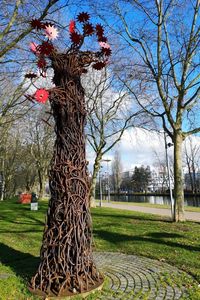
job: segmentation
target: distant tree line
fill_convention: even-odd
[[[167,168],[165,158],[160,154],[156,153],[156,155],[153,169],[148,166],[140,165],[142,166],[137,166],[131,171],[123,171],[123,166],[119,150],[117,150],[114,155],[111,168],[111,173],[109,176],[110,190],[115,193],[132,192],[164,192],[169,191],[169,182]],[[195,195],[200,192],[200,153],[198,144],[194,144],[194,142],[190,137],[184,145],[185,150],[183,158],[184,164],[184,188],[185,192],[191,193]],[[170,176],[172,185],[172,189],[174,185],[173,178],[173,159],[169,154],[170,168]],[[102,174],[102,183],[103,189],[107,184],[107,174]],[[97,190],[100,189],[98,185]]]
[[[115,181],[116,175],[112,174],[111,176],[113,184],[114,183],[111,189],[114,192],[140,192],[147,192],[152,181],[152,177],[150,167],[148,166],[144,167],[143,165],[139,167],[135,167],[132,175],[130,176],[127,172],[124,172],[124,176],[121,175],[121,182],[119,187],[118,188],[117,190],[115,187]],[[127,177],[126,174],[126,173],[127,173]]]

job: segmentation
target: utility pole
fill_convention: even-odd
[[[99,206],[102,207],[102,187],[101,174],[101,170],[102,166],[100,166],[99,173],[99,184],[100,198]]]
[[[175,219],[175,204],[172,191],[170,175],[169,161],[168,154],[168,147],[174,146],[173,145],[172,143],[168,143],[167,145],[166,133],[164,130],[164,134],[165,150],[166,157],[167,171],[168,175],[169,189],[170,193],[171,209],[171,213],[172,221],[176,220]]]

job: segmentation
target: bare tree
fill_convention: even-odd
[[[1,200],[9,197],[15,195],[17,189],[23,190],[29,187],[29,184],[25,184],[29,181],[24,178],[26,177],[31,177],[28,174],[33,166],[32,162],[30,159],[29,151],[25,148],[22,142],[22,135],[18,129],[19,128],[14,128],[10,122],[8,126],[1,126],[0,129],[1,136],[0,159],[1,184]]]
[[[126,53],[122,52],[127,58],[125,70],[127,74],[119,77],[125,82],[128,89],[135,97],[141,107],[149,114],[154,117],[162,120],[162,124],[164,129],[171,138],[174,145],[174,181],[175,183],[174,192],[176,204],[176,210],[175,221],[185,221],[184,210],[184,204],[182,158],[182,145],[185,138],[200,131],[200,126],[198,119],[200,82],[199,71],[200,66],[198,49],[200,40],[199,13],[199,8],[200,4],[199,0],[185,1],[162,0],[146,1],[135,0],[131,1],[115,1],[107,1],[107,5],[112,4],[113,9],[112,13],[118,18],[112,26],[117,33]],[[106,19],[106,13],[104,10],[104,15]],[[131,55],[135,55],[133,60]]]
[[[164,191],[166,186],[168,186],[168,178],[167,169],[166,160],[164,156],[162,157],[161,158],[161,154],[156,151],[154,151],[155,156],[155,160],[154,164],[153,164],[156,169],[156,180],[155,178],[156,184],[155,189],[161,189],[162,193]],[[158,177],[157,175],[158,173]]]
[[[0,191],[1,189],[1,197],[0,195],[1,201],[4,200],[4,199],[6,195],[6,187],[9,180],[8,181],[8,177],[10,177],[10,173],[12,174],[9,167],[6,163],[7,158],[8,154],[8,149],[11,149],[9,148],[8,147],[9,143],[8,142],[8,133],[10,130],[10,126],[1,126],[0,129],[0,145],[1,143],[0,152],[0,172],[1,182],[1,186]],[[12,165],[12,161],[9,161],[10,165]]]
[[[1,31],[0,36],[0,56],[1,60],[0,77],[1,88],[0,95],[0,116],[1,138],[3,147],[1,147],[1,172],[3,172],[2,178],[4,178],[5,190],[6,194],[13,192],[15,188],[12,186],[17,186],[16,182],[14,183],[17,170],[14,170],[16,161],[20,159],[17,153],[13,151],[14,143],[18,141],[11,138],[11,133],[7,131],[7,135],[4,134],[4,128],[7,127],[11,128],[16,120],[26,115],[32,105],[26,103],[24,96],[30,86],[25,80],[23,75],[26,70],[30,68],[30,56],[27,51],[27,45],[30,41],[29,37],[32,33],[33,27],[30,22],[31,19],[43,20],[48,15],[50,21],[51,14],[60,11],[60,9],[69,5],[69,0],[62,4],[60,0],[30,1],[14,0],[10,1],[2,0],[0,4],[0,10],[1,22],[0,27]],[[5,147],[9,138],[13,142],[11,147],[5,152]],[[27,189],[29,185],[28,173],[27,176]],[[25,174],[29,168],[26,165]],[[24,172],[20,178],[24,178]],[[12,159],[8,156],[13,154]],[[18,149],[22,150],[19,144]],[[11,161],[13,165],[11,169]],[[23,151],[26,151],[24,146]]]
[[[70,0],[63,3],[59,0],[31,1],[14,0],[10,1],[2,0],[0,3],[1,18],[0,31],[0,59],[1,57],[0,66],[0,81],[1,85],[0,98],[0,126],[13,122],[17,119],[23,117],[30,108],[30,102],[28,106],[23,95],[26,93],[30,86],[26,81],[23,76],[28,69],[30,72],[30,62],[33,61],[27,49],[27,44],[29,44],[34,34],[30,21],[35,19],[42,20],[48,16],[49,20],[53,18],[51,14],[58,15],[59,11],[69,5]]]
[[[113,181],[114,191],[117,191],[118,194],[120,192],[120,188],[122,181],[122,165],[121,158],[119,150],[116,150],[114,156],[114,158],[112,164],[112,171]]]
[[[166,155],[165,157],[164,153],[158,152],[155,150],[154,149],[155,160],[154,165],[156,169],[156,171],[157,177],[155,181],[156,181],[158,185],[162,192],[163,192],[166,190],[166,186],[169,190],[169,180],[167,168]],[[174,181],[173,164],[173,158],[172,156],[168,154],[169,162],[169,168],[170,180],[172,184],[173,185],[174,185]]]
[[[49,162],[51,158],[53,149],[53,140],[54,136],[53,127],[49,126],[42,121],[45,119],[44,112],[42,111],[33,115],[29,114],[25,121],[27,125],[25,130],[24,135],[25,142],[30,151],[29,156],[34,162],[34,167],[36,171],[37,175],[38,190],[39,198],[43,198],[45,187],[45,183],[47,180],[47,173],[49,165]]]
[[[194,146],[194,142],[193,142],[191,137],[188,137],[187,141],[189,142],[189,146],[188,148],[186,142],[184,146],[185,162],[187,167],[189,178],[190,185],[192,193],[195,195],[197,194],[198,184],[197,175],[198,169],[199,171],[200,152],[200,146],[196,144]],[[187,178],[185,178],[186,182],[187,184]]]
[[[10,122],[1,124],[0,129],[0,189],[4,191],[1,192],[1,200],[3,200],[4,196],[7,198],[16,194],[17,191],[24,191],[29,192],[34,189],[38,192],[41,198],[43,195],[49,162],[52,154],[53,144],[53,128],[44,123],[43,121],[46,117],[44,110],[42,111],[28,114],[18,121]]]
[[[1,83],[0,100],[0,126],[2,126],[11,123],[27,114],[27,113],[30,109],[31,105],[26,100],[24,96],[24,95],[28,90],[31,84],[27,84],[25,78],[21,83],[17,84],[14,82],[9,78],[4,78]]]
[[[23,0],[10,1],[9,6],[7,0],[3,0],[0,5],[1,11],[1,22],[0,45],[0,57],[4,57],[3,63],[11,63],[16,62],[16,57],[14,61],[11,53],[11,56],[10,53],[13,49],[17,49],[20,42],[24,40],[27,35],[31,32],[33,28],[29,25],[29,20],[36,18],[41,21],[49,14],[50,10],[54,5],[60,1],[58,0],[50,0],[42,2],[40,1],[21,1]]]
[[[127,109],[131,104],[130,98],[128,97],[128,93],[123,90],[123,87],[119,89],[114,86],[114,77],[108,74],[105,69],[98,77],[94,77],[91,73],[90,75],[84,84],[87,85],[89,91],[86,95],[88,115],[87,133],[88,141],[95,154],[95,158],[92,175],[90,192],[91,198],[91,203],[94,203],[96,181],[98,172],[100,168],[100,164],[103,156],[111,150],[120,140],[125,130],[134,125],[132,121],[136,120],[140,113],[139,111],[133,112],[130,108],[131,114]]]

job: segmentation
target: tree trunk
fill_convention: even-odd
[[[43,182],[43,178],[41,170],[38,168],[38,172],[39,186],[39,196],[38,194],[39,199],[42,199],[44,195],[44,189]]]
[[[174,138],[174,186],[175,206],[175,221],[177,222],[181,221],[185,221],[184,204],[184,192],[183,175],[182,156],[182,141],[183,143],[182,134],[180,133],[175,133]]]
[[[188,168],[190,180],[190,184],[192,193],[194,193],[194,184],[192,175],[189,164],[188,167]]]
[[[89,207],[89,178],[87,168],[87,162],[85,156],[85,141],[84,128],[86,117],[84,98],[84,91],[81,85],[79,71],[79,59],[78,54],[57,54],[52,60],[52,64],[54,71],[54,82],[56,86],[50,97],[50,101],[55,123],[56,138],[49,176],[49,183],[51,195],[47,216],[41,251],[41,261],[37,272],[31,281],[31,291],[39,294],[51,296],[65,296],[88,291],[93,289],[102,284],[103,279],[97,270],[93,261],[91,245],[92,240],[91,219]]]
[[[95,200],[95,193],[97,177],[100,167],[100,163],[101,157],[97,156],[95,160],[93,168],[93,172],[91,181],[90,192],[90,207],[96,207]]]
[[[195,157],[192,157],[192,167],[193,181],[193,193],[196,198],[197,194],[197,186],[196,175],[196,171],[195,167],[194,162]]]

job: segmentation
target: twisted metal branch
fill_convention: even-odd
[[[84,98],[84,91],[80,79],[81,69],[83,65],[89,63],[89,58],[81,60],[79,55],[72,53],[62,54],[52,57],[52,64],[54,71],[54,76],[53,80],[56,87],[51,93],[50,102],[55,122],[56,142],[55,140],[54,151],[49,173],[49,182],[51,194],[40,256],[41,260],[39,267],[35,275],[31,280],[30,289],[42,295],[54,295],[58,296],[67,295],[84,292],[99,286],[103,280],[102,276],[97,270],[93,261],[91,243],[92,239],[91,224],[92,226],[89,204],[89,180],[87,168],[87,163],[85,155],[85,142],[84,127],[86,119],[86,114]]]

